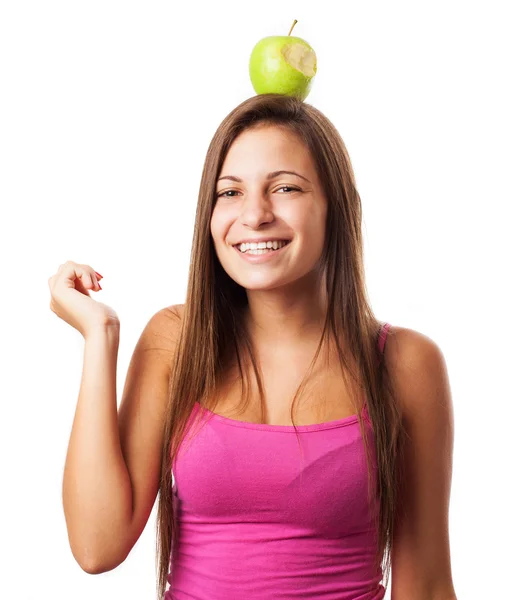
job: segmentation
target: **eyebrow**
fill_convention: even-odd
[[[268,173],[266,180],[274,179],[275,178],[282,174],[289,174],[294,175],[307,181],[311,183],[307,178],[294,171],[290,170],[279,170]],[[231,175],[225,175],[217,179],[217,182],[223,179],[228,179],[237,182],[242,182],[241,178]]]

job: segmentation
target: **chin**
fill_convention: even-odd
[[[249,291],[259,291],[275,289],[287,283],[287,281],[283,281],[282,278],[276,277],[269,277],[265,276],[257,277],[252,276],[250,277],[244,277],[236,275],[234,276],[230,273],[227,274],[239,285]]]

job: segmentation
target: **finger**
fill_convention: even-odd
[[[82,282],[86,288],[87,289],[93,289],[94,286],[93,281],[91,275],[88,271],[84,271],[82,274]]]
[[[98,281],[96,277],[96,275],[94,272],[90,274],[93,285],[93,290],[94,290],[98,291],[99,289]]]
[[[90,289],[92,285],[91,279],[89,275],[84,268],[78,265],[69,267],[66,277],[72,283],[73,287],[82,293],[89,296],[88,289]]]

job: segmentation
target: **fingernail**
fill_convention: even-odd
[[[103,276],[99,273],[95,271],[96,274],[101,278],[103,278]]]

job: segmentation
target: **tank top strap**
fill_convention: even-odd
[[[379,334],[378,344],[380,353],[382,356],[384,352],[384,349],[387,337],[387,333],[391,325],[389,323],[385,322],[382,327]]]
[[[384,322],[381,328],[379,333],[378,340],[379,356],[377,358],[377,364],[380,364],[381,360],[382,360],[388,331],[391,326],[391,323]],[[363,406],[363,411],[368,419],[369,414],[368,409],[367,398],[365,398]]]

